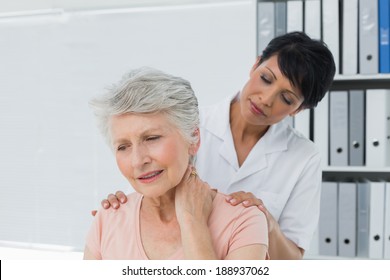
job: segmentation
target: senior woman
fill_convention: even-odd
[[[127,75],[105,95],[91,101],[100,128],[108,143],[112,147],[119,170],[137,192],[127,195],[128,203],[120,208],[98,211],[87,237],[84,259],[265,259],[267,255],[268,239],[268,230],[265,215],[255,207],[233,206],[224,202],[226,196],[212,189],[198,177],[192,165],[200,144],[198,107],[197,100],[188,81],[150,68],[140,68],[132,71]],[[183,183],[189,180],[191,184]]]

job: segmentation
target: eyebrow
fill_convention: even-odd
[[[275,79],[276,81],[277,79],[277,78],[273,71],[268,67],[266,65],[265,68],[267,68],[271,73]]]
[[[162,133],[159,127],[155,127],[157,128],[151,128],[146,130],[142,132],[140,136],[143,137],[145,137],[145,135],[152,134],[159,130],[159,133]],[[112,143],[116,145],[120,143],[124,143],[128,142],[128,139],[126,138],[120,138],[115,141],[112,141]]]
[[[286,91],[292,94],[299,100],[301,99],[296,93],[290,90],[286,89]],[[267,66],[264,67],[269,70],[273,76],[276,81],[277,79],[277,78],[273,71]]]

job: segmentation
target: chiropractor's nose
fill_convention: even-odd
[[[259,98],[262,104],[263,104],[268,107],[271,107],[274,102],[277,95],[277,89],[271,88],[273,89],[268,89],[264,91],[259,94]]]

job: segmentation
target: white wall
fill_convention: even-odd
[[[216,3],[239,2],[236,0],[109,0],[111,1],[103,0],[2,0],[0,3],[0,13],[9,13],[53,9],[76,10],[83,10],[100,9],[115,8],[144,7],[177,5],[181,5],[205,3]],[[245,2],[245,0],[240,1]]]
[[[66,246],[82,251],[86,233],[92,220],[89,210],[98,208],[101,201],[108,193],[119,189],[127,191],[132,190],[119,173],[112,155],[97,132],[92,114],[87,104],[91,97],[103,91],[105,87],[119,80],[123,73],[129,69],[145,65],[155,67],[190,80],[201,105],[210,104],[238,91],[245,81],[255,57],[255,24],[251,1],[218,1],[207,4],[167,5],[160,7],[134,7],[125,9],[65,11],[29,16],[0,16],[0,198],[0,240],[32,244],[48,244]],[[46,2],[41,1],[39,7],[43,9]]]

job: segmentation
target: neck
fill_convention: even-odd
[[[175,187],[162,196],[153,198],[151,197],[144,197],[141,206],[141,214],[146,214],[146,218],[147,217],[160,220],[161,222],[168,223],[172,221],[176,220],[175,203]]]
[[[270,125],[253,125],[249,123],[242,117],[241,112],[240,103],[239,99],[232,102],[230,109],[230,125],[232,133],[235,138],[240,141],[253,141],[257,142],[267,131]]]

